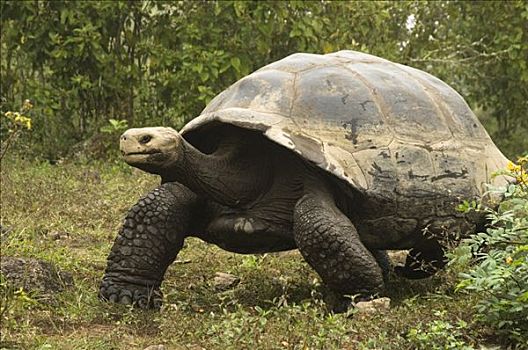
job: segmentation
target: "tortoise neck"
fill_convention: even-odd
[[[202,152],[182,138],[182,156],[177,162],[164,169],[161,174],[163,183],[176,181],[186,186],[194,192],[200,195],[227,206],[234,207],[241,206],[256,200],[268,185],[271,178],[271,169],[268,156],[258,145],[239,138],[229,138],[223,141],[213,153],[207,154]]]

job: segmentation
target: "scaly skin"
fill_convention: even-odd
[[[129,164],[162,176],[164,184],[139,201],[130,211],[108,258],[108,266],[101,285],[100,296],[109,301],[136,305],[143,308],[158,308],[161,304],[160,285],[167,268],[182,247],[184,238],[191,234],[229,250],[244,253],[275,251],[298,247],[305,259],[319,274],[338,299],[334,311],[345,311],[351,301],[343,295],[358,295],[362,298],[374,296],[384,291],[384,281],[390,265],[384,252],[370,251],[362,244],[356,229],[348,217],[338,208],[331,185],[325,181],[325,177],[278,148],[257,149],[259,155],[232,146],[243,144],[240,137],[227,138],[213,153],[203,154],[189,144],[174,130],[163,128],[131,129],[122,136],[121,148]],[[276,159],[270,163],[262,154],[276,155]],[[194,212],[205,212],[199,218]],[[289,169],[283,168],[283,164],[291,164]],[[261,161],[254,162],[258,155]],[[202,210],[196,210],[200,203]]]
[[[134,304],[142,308],[160,308],[162,296],[159,288],[166,270],[176,257],[182,247],[185,236],[190,230],[193,212],[199,201],[196,195],[186,187],[178,183],[165,183],[142,198],[131,208],[127,215],[123,225],[108,257],[107,268],[100,286],[99,296],[103,299],[124,304]]]
[[[318,273],[326,284],[335,292],[341,295],[358,295],[362,297],[368,297],[384,291],[384,283],[382,270],[372,253],[361,243],[359,236],[354,226],[346,216],[336,207],[330,194],[313,187],[296,203],[294,217],[294,230],[295,240],[301,253],[305,259]],[[383,261],[383,253],[378,257]],[[339,306],[337,311],[342,311]]]

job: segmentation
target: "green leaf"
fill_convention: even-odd
[[[239,74],[241,71],[241,62],[239,58],[237,57],[232,57],[230,60],[231,65]]]

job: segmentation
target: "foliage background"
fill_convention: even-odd
[[[391,276],[391,309],[388,314],[362,315],[335,315],[326,313],[317,277],[297,253],[241,257],[197,240],[189,240],[164,282],[166,303],[161,312],[141,313],[125,306],[100,303],[95,295],[120,219],[137,198],[157,184],[157,179],[113,162],[65,162],[58,166],[49,165],[66,156],[97,158],[114,155],[117,135],[129,126],[168,125],[178,128],[197,115],[213,96],[249,72],[296,51],[325,53],[347,48],[367,52],[426,70],[451,84],[467,99],[501,149],[512,159],[528,150],[528,3],[524,1],[488,2],[331,2],[326,0],[314,2],[187,1],[173,2],[133,1],[0,1],[1,27],[0,139],[3,146],[18,137],[13,156],[1,161],[1,255],[40,258],[74,274],[76,286],[46,301],[41,295],[13,289],[0,277],[0,348],[43,349],[132,349],[158,344],[187,349],[210,348],[461,349],[484,348],[487,343],[527,349],[526,315],[526,214],[528,210],[525,181],[508,189],[511,196],[494,215],[491,226],[462,245],[452,260],[460,264],[425,281],[408,281]],[[235,289],[219,292],[210,280],[219,270],[243,277]],[[472,293],[455,293],[456,269],[466,272],[459,287]],[[523,180],[527,170],[512,163],[510,168]],[[486,250],[475,250],[484,242]]]
[[[326,53],[343,49],[360,50],[423,69],[439,77],[457,89],[469,102],[504,153],[511,158],[528,150],[528,66],[528,2],[520,1],[455,2],[447,1],[423,2],[319,2],[193,1],[171,2],[137,1],[132,2],[114,1],[1,1],[1,112],[18,110],[26,98],[34,104],[32,112],[34,131],[18,144],[25,155],[54,160],[80,150],[95,156],[102,155],[96,148],[108,144],[101,141],[101,127],[107,125],[109,119],[126,120],[129,126],[166,125],[178,128],[197,115],[212,97],[241,77],[266,64],[296,52]],[[0,129],[3,140],[8,133],[4,124]]]

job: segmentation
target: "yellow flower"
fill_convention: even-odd
[[[507,165],[507,170],[509,170],[511,172],[519,172],[521,170],[521,166],[514,163],[510,161],[509,161]]]
[[[18,124],[23,126],[29,130],[31,129],[31,118],[21,115],[17,112],[16,111],[14,121]]]
[[[508,256],[505,260],[505,261],[507,264],[511,264],[513,261],[512,257],[510,256]]]
[[[516,179],[518,183],[522,183],[528,185],[528,175],[527,173],[523,173],[517,176],[516,175]]]

